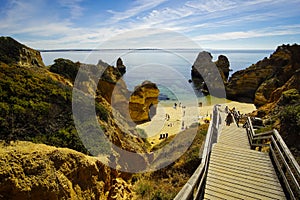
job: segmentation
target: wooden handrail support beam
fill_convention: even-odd
[[[276,170],[280,173],[279,177],[286,190],[287,190],[289,199],[298,199],[300,196],[300,183],[299,185],[300,177],[300,169],[299,165],[292,154],[280,135],[277,130],[274,130],[259,134],[255,134],[250,118],[248,116],[246,128],[247,129],[247,133],[251,147],[264,146],[269,146],[270,150],[270,157],[274,160]],[[257,143],[259,144],[253,142],[264,139],[271,139],[271,143],[269,144]]]

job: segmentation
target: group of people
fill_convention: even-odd
[[[225,108],[225,113],[227,113],[226,120],[225,118],[226,126],[230,126],[230,124],[234,122],[234,118],[238,127],[239,126],[238,123],[239,125],[239,120],[241,117],[241,115],[239,111],[236,111],[235,107],[234,106],[232,110],[231,111],[228,107],[227,105]]]
[[[159,140],[163,139],[167,139],[168,137],[168,133],[163,133],[165,134],[160,134],[160,136]]]

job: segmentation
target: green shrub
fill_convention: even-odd
[[[294,104],[296,105],[292,105],[284,107],[282,111],[280,112],[279,116],[282,128],[283,128],[286,133],[291,134],[293,133],[298,134],[298,133],[300,129],[300,104]]]
[[[72,115],[72,107],[71,103],[72,92],[72,88],[64,85],[59,82],[53,80],[47,76],[46,69],[39,69],[42,71],[22,67],[1,65],[0,82],[0,140],[6,140],[9,135],[19,140],[26,140],[61,147],[67,147],[82,152],[86,153],[87,151],[83,145],[76,131]]]
[[[109,113],[108,112],[104,106],[99,103],[95,102],[96,111],[97,117],[98,115],[100,119],[104,121],[108,122]]]
[[[137,194],[138,194],[143,198],[148,194],[151,192],[152,186],[151,188],[150,182],[145,181],[141,181],[141,183],[140,181],[136,187],[136,190],[135,190]]]
[[[59,59],[54,60],[55,63],[50,67],[50,71],[61,75],[70,80],[73,82],[74,82],[80,66],[80,64],[79,62],[75,63],[70,60],[66,59],[59,58]]]

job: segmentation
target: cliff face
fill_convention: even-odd
[[[226,86],[226,92],[229,99],[249,102],[253,102],[259,107],[269,102],[273,102],[279,99],[283,91],[293,88],[299,89],[299,85],[295,83],[299,80],[295,77],[300,69],[300,45],[284,45],[279,47],[278,47],[276,51],[268,58],[262,60],[244,70],[239,71],[233,74]]]
[[[41,57],[40,52],[25,46],[25,45],[21,44],[15,40],[9,37],[0,37],[0,62],[2,62],[9,65],[17,65],[27,67],[31,67],[33,66],[38,67],[42,67],[45,65],[44,64]]]
[[[299,141],[300,137],[299,133],[300,125],[300,62],[300,46],[296,44],[292,45],[285,45],[279,46],[271,56],[260,61],[244,70],[239,71],[233,74],[226,86],[227,96],[228,98],[233,100],[253,102],[258,108],[258,110],[251,114],[263,118],[265,125],[270,129],[276,128],[280,133],[282,137],[298,161],[300,161],[300,148]]]
[[[151,120],[151,117],[155,115],[156,111],[156,107],[158,103],[159,90],[155,84],[149,81],[144,81],[141,85],[136,87],[130,98],[129,105],[129,110],[131,118],[135,123],[143,123]]]
[[[9,199],[52,199],[76,199],[77,195],[79,199],[131,199],[125,195],[132,191],[124,183],[132,176],[127,173],[117,172],[85,155],[71,150],[64,150],[44,145],[30,144],[27,149],[27,144],[19,140],[45,144],[60,147],[66,147],[87,154],[91,154],[107,145],[107,141],[88,148],[84,146],[75,126],[72,110],[72,102],[74,74],[78,69],[78,64],[68,60],[60,59],[55,63],[55,69],[60,69],[56,73],[52,72],[47,68],[30,61],[34,59],[31,54],[27,54],[26,63],[20,61],[23,55],[11,54],[2,51],[0,66],[0,111],[0,139],[6,144],[0,146],[0,198]],[[95,100],[95,106],[97,121],[110,142],[123,149],[131,152],[146,153],[145,143],[134,128],[128,124],[125,116],[117,110],[113,110],[110,100],[114,85],[119,81],[120,73],[115,67],[109,67],[105,62],[100,62],[95,66],[90,66],[92,71],[80,75],[79,89],[87,96],[92,96]],[[129,161],[127,157],[121,155],[118,149],[106,149],[112,152],[111,164],[115,166],[122,166],[123,171],[137,164]],[[99,82],[93,73],[104,68],[108,67]],[[7,48],[15,49],[14,45],[26,47],[12,40]],[[140,162],[144,168],[148,159],[140,155]],[[124,84],[119,95],[127,94],[127,90]],[[87,130],[94,127],[86,123]],[[67,67],[61,66],[67,63]]]
[[[20,142],[20,141],[8,146],[4,146],[0,143],[0,175],[1,179],[0,186],[0,199],[25,199],[98,199],[131,199],[131,186],[125,183],[122,178],[117,178],[118,173],[104,165],[96,159],[69,149],[51,147],[43,144],[35,144],[28,142]],[[114,188],[118,188],[117,194]]]

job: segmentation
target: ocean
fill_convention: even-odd
[[[110,50],[86,51],[59,51],[43,52],[41,53],[45,64],[49,65],[53,64],[55,59],[60,58],[70,59],[75,62],[77,61],[88,64],[97,64],[99,60],[101,60],[111,65],[116,66],[116,61],[120,56],[127,71],[123,77],[129,90],[133,91],[135,86],[139,85],[145,80],[149,80],[157,84],[161,92],[161,97],[170,99],[168,102],[181,101],[185,101],[196,98],[202,102],[206,102],[207,98],[200,91],[196,91],[194,86],[187,81],[191,78],[191,68],[198,54],[201,50],[188,49],[167,50],[151,49],[125,50],[119,49],[121,50]],[[213,61],[217,60],[219,55],[224,55],[229,59],[231,71],[230,75],[239,70],[244,69],[269,56],[274,51],[270,50],[207,50],[213,55]]]

